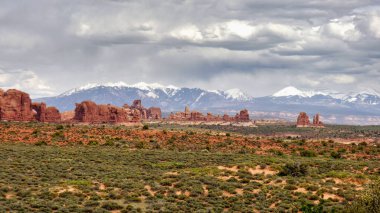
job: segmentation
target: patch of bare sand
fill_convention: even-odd
[[[71,185],[67,185],[69,186],[59,186],[50,188],[49,191],[50,191],[54,193],[60,194],[65,192],[78,193],[81,191],[77,189],[73,186]]]
[[[239,180],[241,179],[237,176],[233,176],[229,175],[231,176],[219,176],[217,177],[218,179],[226,181],[230,179],[230,178],[234,178],[238,180]]]
[[[206,185],[203,185],[202,187],[204,191],[204,196],[208,196],[209,192],[209,190],[208,190]]]
[[[285,180],[281,180],[280,182],[275,180],[273,182],[272,180],[269,184],[269,185],[276,186],[285,185],[286,183],[286,181]]]
[[[277,204],[282,202],[280,201],[282,200],[279,200],[271,204],[269,208],[272,209],[276,208]]]
[[[244,191],[244,190],[240,188],[238,188],[236,189],[235,190],[238,195],[243,195]]]
[[[228,197],[233,197],[234,195],[226,191],[223,191],[222,194],[223,196]]]
[[[323,195],[323,199],[327,199],[325,200],[329,199],[338,200],[340,202],[341,202],[345,199],[337,195],[329,193],[324,193]]]
[[[277,174],[277,171],[272,170],[270,167],[267,167],[263,169],[262,169],[259,165],[254,168],[248,168],[248,172],[249,172],[253,175],[260,174],[269,175],[273,175]]]
[[[226,170],[234,172],[238,172],[238,170],[239,170],[237,166],[229,167],[221,166],[216,167],[221,170]]]
[[[184,193],[185,196],[189,197],[191,193],[190,193],[187,189]]]
[[[304,194],[308,193],[308,189],[307,191],[305,188],[299,187],[301,188],[297,188],[294,192],[295,192],[306,193]]]
[[[5,195],[5,199],[8,200],[13,198],[14,197],[16,196],[12,193],[6,193]]]
[[[251,193],[257,194],[262,191],[260,190],[262,189],[255,189],[251,191],[253,192]]]
[[[175,176],[179,175],[179,173],[175,171],[169,171],[171,172],[166,172],[165,175],[171,175]]]
[[[151,186],[149,185],[145,185],[144,187],[148,192],[151,196],[155,196],[155,194],[156,192],[152,190]]]
[[[98,186],[99,190],[105,190],[106,188],[105,184],[103,183],[99,183],[99,188]]]

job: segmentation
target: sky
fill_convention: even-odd
[[[198,87],[212,90],[238,88],[255,97],[269,95],[287,86],[293,86],[303,89],[326,89],[344,92],[371,89],[380,91],[380,0],[209,0],[60,0],[0,0],[0,88],[16,88],[26,91],[34,97],[52,96],[88,83],[123,82],[133,84],[138,82],[157,83],[182,87]]]

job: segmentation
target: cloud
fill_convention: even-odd
[[[36,75],[36,73],[30,70],[18,70],[8,71],[8,72],[1,69],[0,70],[0,87],[6,89],[14,88],[17,89],[30,93],[33,98],[50,95],[54,94],[54,91],[41,79]]]
[[[272,93],[281,87],[291,85],[309,88],[323,88],[343,91],[358,90],[368,87],[379,90],[380,67],[378,45],[380,41],[380,7],[371,0],[350,0],[343,2],[339,0],[312,1],[296,0],[260,0],[256,1],[244,0],[202,0],[186,1],[182,0],[154,1],[122,0],[65,1],[53,0],[18,1],[4,0],[0,4],[0,64],[8,70],[16,71],[20,74],[0,74],[0,86],[17,86],[38,95],[57,94],[71,88],[91,82],[117,81],[122,80],[129,83],[144,81],[183,86],[201,86],[207,89],[217,89],[240,88],[252,95],[264,95]],[[43,11],[39,5],[44,5]]]
[[[350,84],[355,82],[356,81],[355,77],[349,75],[345,75],[342,74],[338,75],[331,75],[324,78],[327,80],[329,80],[333,82],[333,83],[340,84]]]

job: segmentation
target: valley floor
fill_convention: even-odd
[[[273,138],[260,135],[253,136],[237,134],[233,132],[215,131],[192,128],[180,129],[164,127],[130,128],[115,126],[67,126],[48,124],[24,123],[0,123],[0,212],[186,212],[206,212],[210,210],[214,212],[294,212],[343,211],[367,189],[367,185],[375,181],[380,173],[379,148],[371,144],[361,145],[344,144],[328,141],[287,137]]]

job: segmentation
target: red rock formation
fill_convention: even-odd
[[[11,89],[7,91],[0,90],[0,120],[17,121],[32,121],[34,118],[31,106],[31,100],[28,94],[14,89]]]
[[[45,122],[46,114],[46,104],[42,102],[43,103],[32,103],[32,108],[35,114],[34,113],[34,117],[37,121],[44,122]]]
[[[162,117],[162,113],[160,108],[156,107],[152,107],[148,109],[148,118],[151,119],[161,119]]]
[[[62,112],[61,115],[61,120],[65,122],[70,122],[74,119],[75,113],[74,111],[64,111],[66,112]]]
[[[83,101],[82,103],[78,104],[76,104],[74,120],[81,122],[92,122],[96,120],[98,115],[98,108],[96,104],[94,102],[90,101]]]
[[[79,122],[96,123],[112,123],[135,122],[140,122],[144,119],[161,119],[161,109],[156,107],[152,107],[149,109],[144,108],[141,103],[141,100],[135,100],[130,108],[127,104],[124,104],[122,108],[111,105],[98,105],[91,101],[85,101],[81,103],[76,105],[74,120]]]
[[[132,110],[132,117],[131,121],[134,122],[140,122],[142,119],[142,115],[140,111],[138,110]]]
[[[235,119],[226,114],[224,114],[222,118],[222,120],[226,122],[230,122],[234,120]]]
[[[301,112],[298,117],[297,120],[297,127],[308,127],[310,125],[310,121],[308,116],[305,112]]]
[[[138,110],[140,113],[139,117],[141,117],[139,118],[145,120],[149,118],[149,113],[147,109],[142,105],[141,100],[134,100],[131,107],[128,108],[136,110]]]
[[[56,123],[61,121],[61,115],[59,111],[56,107],[47,107],[46,110],[45,118],[45,122],[47,122]]]
[[[184,116],[185,118],[190,119],[191,117],[191,112],[189,106],[187,106],[185,107]]]
[[[313,121],[311,124],[308,116],[305,112],[301,112],[298,117],[297,120],[297,127],[324,127],[323,123],[320,121],[320,117],[319,114],[317,114],[314,116],[313,117]]]
[[[143,108],[142,105],[141,100],[134,100],[132,105],[131,108],[135,108],[139,109]]]
[[[320,116],[318,112],[313,118],[313,126],[318,127],[323,127],[324,125],[320,120]]]
[[[98,105],[95,103],[91,101],[85,101],[77,105],[76,103],[76,106],[74,120],[79,122],[94,123],[112,123],[127,122],[128,118],[126,112],[123,108],[121,108],[111,105]]]
[[[246,122],[250,121],[249,114],[248,110],[246,109],[242,109],[244,110],[241,110],[239,114],[238,115],[238,116],[236,120],[238,122]]]
[[[61,115],[58,110],[54,107],[46,107],[46,105],[43,101],[42,103],[32,103],[32,108],[35,113],[34,118],[35,116],[35,120],[42,122],[50,122],[54,123],[62,121],[61,120]]]
[[[203,115],[202,113],[196,111],[192,111],[190,116],[190,120],[193,121],[202,121],[206,120]]]
[[[218,122],[223,122],[221,121],[228,122],[246,122],[250,121],[249,116],[248,110],[245,109],[240,111],[235,117],[232,117],[226,114],[222,116],[218,115],[213,115],[212,113],[208,113],[205,115],[200,112],[194,111],[190,112],[190,108],[186,106],[185,110],[186,111],[182,112],[171,113],[169,117],[169,120],[174,121],[197,121]]]

